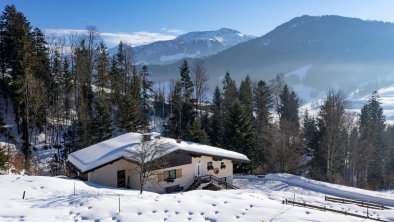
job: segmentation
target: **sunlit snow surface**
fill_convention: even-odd
[[[331,189],[335,190],[342,194],[366,195],[387,201],[394,201],[394,194],[390,192],[377,192],[367,191],[309,180],[284,174],[274,174],[262,179],[255,177],[239,177],[234,182],[243,189],[237,190],[215,191],[195,191],[173,194],[162,195],[146,192],[140,195],[138,191],[106,188],[80,181],[63,178],[23,176],[0,176],[0,221],[178,221],[278,221],[282,222],[297,221],[366,221],[361,219],[343,215],[280,204],[282,200],[286,198],[292,199],[295,191],[297,201],[304,201],[318,205],[326,205],[327,207],[366,215],[366,209],[357,206],[327,202],[324,201],[324,194],[315,191],[319,189],[323,191]],[[371,216],[394,221],[394,210],[369,210]],[[22,200],[23,191],[26,191],[26,199]],[[121,213],[118,212],[118,206],[119,196]],[[76,188],[76,195],[73,194],[74,183]]]

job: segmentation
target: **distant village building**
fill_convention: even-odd
[[[103,186],[120,187],[135,189],[140,189],[140,180],[138,168],[140,158],[135,158],[135,153],[139,153],[143,143],[153,146],[159,144],[164,150],[160,155],[151,159],[146,158],[147,161],[155,161],[162,164],[160,169],[156,169],[154,173],[144,186],[144,190],[160,193],[167,193],[177,191],[183,191],[201,188],[202,184],[212,183],[221,188],[236,188],[232,185],[233,177],[233,163],[246,163],[250,161],[245,155],[235,152],[211,146],[161,137],[158,133],[141,134],[137,133],[128,133],[99,143],[69,154],[67,162],[70,170],[74,175],[86,180]]]

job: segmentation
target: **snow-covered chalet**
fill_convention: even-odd
[[[149,179],[144,186],[144,190],[160,193],[167,193],[197,189],[201,189],[204,185],[211,184],[219,188],[237,188],[232,185],[233,177],[233,163],[246,163],[250,161],[245,155],[235,152],[211,146],[205,145],[162,137],[157,133],[142,134],[138,133],[128,133],[93,145],[75,152],[69,154],[67,162],[70,174],[94,183],[105,186],[118,187],[136,189],[140,188],[140,172],[141,161],[147,162],[155,159],[156,163],[167,163],[154,170]],[[140,154],[137,159],[134,154],[140,152],[143,146],[142,144],[161,144],[163,152],[151,159],[148,158],[142,159]]]

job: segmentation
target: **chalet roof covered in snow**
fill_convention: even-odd
[[[83,173],[117,160],[121,158],[130,158],[129,153],[139,148],[143,135],[139,133],[127,133],[122,135],[93,145],[72,153],[68,157],[68,161]],[[227,158],[239,162],[248,162],[249,160],[245,155],[232,151],[206,145],[184,141],[178,142],[174,139],[161,137],[160,140],[165,146],[165,154],[171,153],[178,150],[193,154],[197,154],[215,157]],[[152,136],[159,135],[154,133],[153,132]]]

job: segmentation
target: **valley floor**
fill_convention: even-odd
[[[270,174],[263,178],[253,177],[237,177],[234,184],[242,188],[238,190],[212,191],[195,191],[162,195],[146,192],[140,195],[138,191],[103,187],[81,181],[60,177],[18,176],[0,176],[0,221],[139,221],[213,221],[217,222],[240,221],[274,221],[278,222],[305,221],[335,221],[348,222],[369,220],[348,216],[287,205],[283,205],[281,201],[285,199],[293,199],[295,194],[296,201],[304,202],[335,209],[366,215],[366,209],[358,206],[324,201],[324,194],[357,199],[365,198],[394,207],[394,192],[375,192],[320,182],[285,174]],[[370,216],[394,222],[394,208],[389,210],[369,210]],[[24,191],[26,191],[24,200],[22,196]],[[120,200],[120,214],[119,211],[119,198]]]

